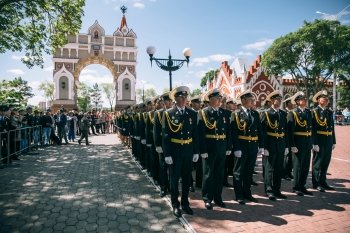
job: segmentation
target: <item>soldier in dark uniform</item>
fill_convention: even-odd
[[[196,187],[201,188],[202,186],[203,169],[202,168],[202,161],[201,159],[197,159],[199,160],[195,163],[194,164],[195,174],[195,179]],[[199,110],[200,112],[201,106],[201,96],[198,95],[191,98],[191,103],[190,105],[193,110],[198,113]],[[191,174],[190,187],[190,191],[194,193],[195,189],[193,185],[193,177]]]
[[[312,172],[312,179],[313,187],[322,193],[326,190],[334,190],[334,188],[328,185],[326,181],[326,176],[327,172],[331,159],[332,151],[335,147],[336,142],[335,135],[334,127],[333,112],[327,108],[329,102],[328,100],[327,91],[323,90],[315,94],[313,98],[313,102],[317,102],[318,106],[312,111],[313,117],[313,127],[315,132],[313,139],[313,149]]]
[[[263,155],[264,173],[265,192],[269,199],[274,201],[277,198],[287,199],[287,196],[282,194],[280,190],[281,186],[281,182],[283,171],[283,166],[284,156],[289,153],[288,145],[287,132],[287,113],[281,110],[280,109],[282,96],[279,91],[273,91],[267,96],[266,100],[271,102],[271,107],[265,111],[261,115],[261,120],[264,136],[264,151]]]
[[[164,157],[162,146],[162,125],[163,115],[164,111],[170,108],[172,103],[172,101],[169,97],[169,92],[167,92],[160,96],[160,99],[158,103],[159,105],[163,105],[161,109],[157,110],[156,111],[154,115],[154,123],[153,130],[154,144],[156,148],[156,152],[158,153],[159,163],[159,174],[160,196],[164,197],[170,189],[169,182],[168,166],[165,162]]]
[[[153,110],[153,106],[152,101],[149,97],[145,101],[145,106],[142,113],[143,118],[143,122],[144,122],[142,127],[140,127],[141,133],[141,142],[144,153],[144,161],[145,167],[147,170],[149,176],[152,176],[151,171],[151,156],[150,152],[149,147],[151,147],[151,144],[147,144],[146,136],[147,132],[147,122],[149,117],[148,112]]]
[[[263,145],[263,136],[259,114],[257,111],[251,109],[254,105],[254,97],[250,90],[247,90],[240,95],[242,105],[240,109],[232,114],[231,119],[231,128],[233,148],[235,159],[233,181],[236,198],[239,204],[243,205],[245,204],[244,199],[254,202],[258,202],[258,200],[251,195],[251,185],[252,177],[256,160],[258,154],[262,154],[264,150]]]
[[[185,86],[181,86],[176,88],[170,93],[169,97],[177,102],[174,107],[164,112],[162,124],[163,146],[163,150],[165,158],[165,162],[170,166],[170,180],[171,202],[173,209],[173,213],[176,217],[180,217],[182,215],[180,209],[180,203],[178,199],[179,194],[178,185],[181,176],[182,182],[181,206],[183,211],[188,214],[192,215],[193,211],[189,205],[188,194],[189,196],[190,179],[192,168],[192,162],[197,162],[199,155],[199,151],[197,127],[197,113],[191,109],[185,107],[187,97],[190,92],[189,88]]]
[[[292,155],[292,153],[289,146],[289,153],[284,157],[283,172],[283,178],[286,180],[292,180],[293,178],[292,172],[293,168]],[[291,102],[291,98],[288,98],[283,101],[285,104],[285,110],[287,114],[294,109],[294,105]]]
[[[306,97],[303,92],[297,92],[291,99],[292,104],[296,104],[298,107],[288,113],[288,134],[289,144],[293,153],[293,173],[294,178],[293,185],[293,192],[300,196],[307,195],[313,195],[313,193],[307,190],[305,186],[307,178],[309,172],[311,152],[312,146],[312,135],[313,131],[312,124],[312,118],[311,111],[306,108],[307,104]]]
[[[230,155],[232,144],[230,138],[230,124],[225,111],[220,108],[221,104],[221,99],[222,97],[219,90],[216,88],[206,93],[205,98],[209,103],[209,107],[205,108],[198,113],[198,131],[200,147],[200,153],[202,158],[203,168],[203,175],[202,196],[206,209],[212,209],[212,201],[214,200],[215,204],[225,209],[226,205],[222,200],[222,191],[224,174],[225,160],[226,155]]]
[[[134,124],[134,129],[135,147],[135,157],[140,163],[141,165],[141,147],[140,134],[140,130],[141,108],[142,108],[141,105],[143,104],[139,104],[135,109],[135,113],[133,122]]]
[[[228,187],[233,187],[233,185],[228,182],[228,177],[229,175],[233,175],[234,157],[234,156],[231,152],[231,154],[226,156],[225,162],[224,173],[223,186]],[[224,112],[226,117],[227,122],[230,122],[230,118],[233,111],[234,112],[236,109],[236,102],[235,100],[231,98],[227,98],[226,101],[226,109],[223,109]]]

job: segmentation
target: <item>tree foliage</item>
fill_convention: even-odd
[[[201,89],[197,89],[199,88],[195,89],[190,93],[190,97],[194,97],[198,95],[201,95],[202,92]]]
[[[20,77],[17,77],[12,80],[2,80],[0,83],[0,102],[11,105],[18,106],[22,106],[22,107],[26,106],[28,102],[28,98],[34,96],[32,89],[28,84],[28,82],[24,80]]]
[[[110,111],[113,111],[113,105],[114,101],[116,98],[116,91],[112,83],[102,83],[102,88],[103,92],[106,96],[110,105]]]
[[[136,89],[136,99],[138,103],[143,102],[148,98],[152,98],[156,96],[157,96],[157,94],[154,88],[149,88],[147,89]]]
[[[296,82],[297,88],[306,92],[306,95],[313,93],[325,87],[326,82],[331,79],[335,71],[338,75],[341,70],[349,70],[350,60],[350,26],[341,25],[339,21],[320,20],[316,20],[311,23],[305,21],[303,27],[295,32],[292,32],[275,40],[273,43],[263,55],[262,60],[262,64],[267,74],[270,75],[283,76],[287,74],[291,75]]]
[[[80,110],[84,111],[82,112],[87,112],[91,107],[91,97],[90,99],[91,88],[84,83],[80,83],[78,89],[77,104]]]
[[[97,109],[100,104],[101,106],[102,102],[102,91],[98,84],[96,82],[90,90],[90,97],[92,106],[93,106]]]
[[[79,30],[82,23],[81,18],[83,15],[83,7],[85,4],[85,0],[0,0],[0,54],[9,51],[25,51],[25,57],[21,60],[30,68],[36,65],[43,66],[43,53],[51,53],[57,48],[67,44],[67,35],[76,34]]]
[[[38,88],[38,90],[42,91],[44,94],[44,96],[52,101],[54,100],[54,84],[55,83],[51,82],[45,81],[47,82],[41,82]]]
[[[208,79],[210,80],[208,81],[212,81],[216,76],[217,78],[217,75],[220,71],[220,69],[215,69],[217,70],[211,70],[205,73],[206,74],[202,77],[200,85],[202,87],[206,86]]]

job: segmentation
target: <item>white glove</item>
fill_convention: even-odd
[[[337,144],[333,144],[332,149],[333,151],[335,149],[335,145]]]
[[[140,140],[140,137],[139,136],[135,136],[136,141],[137,140]]]
[[[197,162],[199,157],[199,154],[194,154],[193,157],[193,162]]]
[[[260,155],[264,154],[264,148],[259,148],[258,153],[258,155]]]
[[[318,151],[320,150],[318,145],[313,145],[312,150],[316,152],[320,152]]]
[[[153,146],[150,144],[145,145],[148,147],[149,147]]]
[[[240,150],[236,151],[234,151],[234,156],[238,158],[240,158],[242,155],[242,151]]]
[[[200,155],[202,156],[201,157],[205,159],[206,158],[208,157],[208,153],[204,153]]]
[[[227,150],[226,153],[226,155],[230,155],[231,154],[231,150]]]
[[[125,131],[125,128],[123,128],[123,131]]]
[[[173,164],[173,161],[171,156],[167,156],[169,157],[165,157],[165,163],[169,165]]]
[[[269,156],[269,151],[266,149],[264,149],[263,155],[265,156]]]
[[[146,139],[142,139],[141,142],[141,144],[146,144]]]
[[[298,151],[297,147],[291,147],[291,151],[294,153],[298,153]]]
[[[162,147],[156,147],[156,152],[159,153],[163,153]]]
[[[285,150],[284,155],[288,155],[289,151],[288,147],[287,149],[286,147]]]

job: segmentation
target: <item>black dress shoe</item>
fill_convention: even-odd
[[[325,189],[323,187],[319,186],[315,188],[317,189],[315,190],[318,190],[320,192],[325,192]]]
[[[205,202],[205,205],[206,209],[211,210],[213,209],[213,207],[211,203],[212,202]]]
[[[267,195],[269,199],[269,200],[274,201],[276,201],[276,197],[273,195],[275,194],[269,193]]]
[[[302,192],[298,189],[293,188],[293,193],[295,193],[299,196],[304,196],[303,192]]]
[[[81,143],[81,141],[79,139],[78,142],[79,146]]]
[[[178,218],[182,216],[182,214],[179,208],[178,207],[174,207],[173,210],[173,215]]]
[[[182,206],[182,209],[185,213],[189,215],[193,215],[193,210],[188,206]]]
[[[330,186],[327,184],[321,186],[326,190],[335,190],[335,188],[331,186]]]
[[[257,184],[253,179],[251,182],[251,185],[256,186],[258,186],[258,182]]]
[[[237,202],[241,205],[245,205],[245,203],[243,199],[237,199]]]
[[[218,202],[214,201],[216,205],[222,208],[226,208],[226,204],[222,201],[216,201]]]
[[[287,199],[287,196],[283,194],[279,191],[277,192],[275,192],[274,195],[276,198],[285,199]]]
[[[259,203],[257,202],[259,202],[258,199],[257,199],[252,196],[247,196],[249,197],[245,197],[245,199],[251,202]]]
[[[309,191],[305,188],[304,188],[300,190],[304,195],[308,195],[311,196],[314,194],[310,191]]]

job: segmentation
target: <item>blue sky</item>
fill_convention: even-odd
[[[87,0],[84,8],[85,14],[80,32],[85,34],[96,19],[105,30],[106,34],[110,35],[119,27],[122,15],[120,8],[123,4],[128,8],[126,16],[128,26],[137,34],[137,44],[138,50],[137,63],[137,87],[141,87],[143,82],[146,88],[153,87],[160,94],[164,88],[169,88],[169,78],[168,73],[158,68],[155,64],[151,67],[146,48],[151,45],[156,47],[157,51],[154,57],[167,59],[169,48],[174,58],[184,59],[182,52],[184,48],[191,48],[192,54],[189,67],[185,66],[173,73],[173,86],[182,85],[188,85],[191,89],[199,88],[200,80],[204,73],[211,69],[218,69],[222,61],[227,60],[230,65],[235,57],[241,57],[251,64],[258,54],[262,54],[275,39],[290,32],[295,31],[303,25],[304,20],[311,21],[316,19],[338,17],[343,24],[350,25],[350,7],[336,16],[342,10],[350,4],[349,0],[215,0],[92,0]],[[0,79],[9,79],[20,76],[31,83],[36,95],[30,101],[33,105],[44,99],[41,93],[36,89],[40,82],[47,80],[52,82],[52,57],[45,55],[44,69],[37,68],[29,69],[19,61],[23,54],[9,52],[0,55]],[[79,79],[90,85],[94,83],[112,82],[112,76],[108,69],[100,65],[89,65],[83,71]]]

